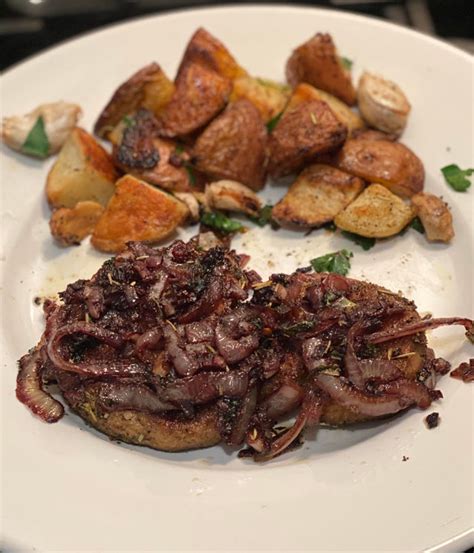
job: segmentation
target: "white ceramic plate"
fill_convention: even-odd
[[[32,346],[42,331],[41,309],[33,304],[33,296],[54,293],[76,278],[90,276],[105,258],[86,245],[66,250],[54,246],[47,228],[48,209],[43,196],[44,180],[52,161],[38,162],[1,150],[3,250],[1,260],[3,277],[2,434],[4,551],[178,551],[183,550],[282,551],[459,551],[473,542],[472,465],[472,388],[447,377],[440,384],[446,398],[435,406],[443,421],[437,430],[428,431],[422,421],[426,413],[412,411],[390,421],[349,430],[322,430],[301,449],[263,466],[241,460],[219,447],[182,454],[168,454],[117,444],[88,429],[71,413],[56,425],[47,425],[32,416],[14,397],[16,359]],[[63,99],[79,103],[85,111],[84,126],[88,129],[117,85],[143,64],[156,60],[172,75],[189,36],[201,24],[217,35],[251,73],[283,80],[284,64],[292,48],[318,31],[330,31],[342,53],[354,60],[355,76],[364,68],[380,71],[402,85],[414,108],[403,140],[424,160],[427,189],[444,196],[452,207],[457,235],[453,246],[430,245],[414,231],[381,244],[367,252],[322,230],[306,237],[296,233],[256,229],[243,236],[235,245],[253,256],[252,266],[262,273],[293,270],[313,257],[344,246],[355,251],[352,276],[370,279],[415,299],[421,310],[443,315],[472,315],[472,272],[473,192],[457,195],[443,181],[439,169],[450,162],[472,167],[472,59],[444,43],[380,21],[322,10],[284,7],[233,7],[176,13],[127,23],[74,40],[14,68],[4,75],[2,97],[5,114],[23,113],[44,102]],[[457,363],[471,355],[460,328],[437,330],[430,341],[438,353]],[[283,187],[266,188],[265,195],[274,200],[283,195]]]

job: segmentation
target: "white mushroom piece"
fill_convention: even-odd
[[[387,133],[391,133],[398,136],[402,133],[406,125],[411,108],[410,104],[404,93],[397,84],[376,74],[364,72],[359,81],[357,93],[358,104],[359,110],[363,118],[370,126]]]
[[[447,243],[451,241],[454,236],[453,219],[447,204],[440,198],[434,195],[425,193],[420,193],[412,196],[411,201],[417,210],[417,214],[425,230],[428,241],[438,241]]]
[[[208,207],[222,210],[243,213],[253,216],[257,216],[262,208],[262,201],[250,188],[238,182],[230,180],[222,180],[206,185],[205,193],[206,203]]]
[[[3,118],[1,128],[1,139],[10,148],[28,155],[44,158],[59,151],[78,121],[82,114],[82,110],[78,105],[61,101],[53,103],[42,104],[28,114]]]
[[[197,198],[193,193],[185,192],[175,192],[174,196],[184,203],[188,209],[189,213],[189,220],[193,222],[199,221],[200,211],[200,206]]]

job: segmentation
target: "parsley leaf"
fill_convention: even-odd
[[[300,332],[305,332],[313,329],[315,325],[315,321],[301,321],[296,323],[280,327],[285,335],[289,336],[293,336]]]
[[[267,122],[266,125],[268,133],[271,133],[277,125],[283,114],[283,111],[282,111],[274,117]]]
[[[341,56],[340,59],[340,61],[342,65],[346,70],[350,71],[353,65],[353,61],[347,57]]]
[[[196,177],[192,167],[188,164],[186,162],[185,167],[185,168],[188,174],[189,181],[191,185],[195,185],[196,183]]]
[[[375,238],[366,237],[347,231],[342,231],[342,235],[344,236],[358,245],[362,247],[362,249],[366,251],[375,246],[376,240]]]
[[[231,219],[222,213],[218,212],[205,212],[201,218],[201,222],[205,225],[225,233],[231,233],[244,230],[244,226],[239,222],[235,220]]]
[[[122,119],[122,121],[127,128],[130,127],[135,124],[135,119],[132,117],[128,116],[124,116]]]
[[[50,147],[49,141],[45,131],[43,116],[39,116],[29,133],[24,143],[21,148],[22,153],[41,158],[46,158],[48,155]]]
[[[423,234],[425,233],[425,230],[423,225],[419,217],[415,217],[410,223],[408,226],[414,229],[420,233]]]
[[[273,206],[268,204],[262,208],[257,216],[253,216],[249,215],[247,218],[259,226],[263,227],[270,223],[272,218],[272,212]]]
[[[442,168],[441,170],[446,181],[455,191],[460,192],[465,192],[471,185],[471,181],[466,177],[470,177],[474,172],[474,168],[469,168],[463,171],[457,164],[452,164]]]
[[[350,262],[350,258],[353,257],[353,253],[345,249],[339,251],[327,254],[309,261],[311,265],[316,272],[327,272],[336,273],[342,275],[346,275],[349,271],[351,265]]]

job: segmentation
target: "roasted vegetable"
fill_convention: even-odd
[[[201,222],[206,226],[224,234],[228,234],[236,232],[240,232],[244,230],[243,225],[238,221],[232,219],[220,212],[215,211],[211,212],[204,212],[201,218]]]
[[[247,100],[243,99],[229,105],[225,111],[211,123],[197,139],[192,155],[195,167],[200,171],[213,178],[234,180],[248,186],[254,190],[261,189],[265,182],[267,132],[257,109]]]
[[[277,178],[298,171],[307,163],[313,160],[317,154],[333,151],[345,141],[347,134],[347,127],[341,123],[326,103],[320,100],[306,100],[300,97],[304,94],[304,85],[299,85],[295,91],[286,109],[270,135],[269,144],[270,155],[269,168],[270,176]]]
[[[150,110],[158,116],[170,100],[174,90],[174,85],[167,77],[159,65],[153,62],[136,72],[115,91],[111,99],[101,113],[94,127],[94,133],[103,138],[107,138],[108,134],[116,127],[124,117],[135,112],[140,106]]]
[[[356,98],[356,93],[352,83],[350,71],[343,64],[330,35],[319,33],[312,38],[294,50],[286,65],[286,74],[288,82],[293,86],[303,82],[325,91],[337,97],[347,104],[354,105]]]
[[[155,243],[169,236],[188,216],[188,209],[183,203],[169,194],[161,191],[130,175],[125,175],[116,183],[116,190],[105,211],[95,227],[91,242],[97,249],[107,252],[119,252],[123,250],[127,242],[134,240]]]
[[[385,187],[378,184],[373,184],[368,187],[343,211],[335,217],[335,223],[339,228],[365,237],[382,238],[392,236],[398,233],[407,226],[416,215],[416,210],[408,205]]]
[[[253,216],[258,216],[262,203],[259,197],[248,187],[238,182],[227,180],[221,180],[207,185],[205,190],[206,202],[210,209],[214,209],[244,213]]]
[[[433,241],[450,242],[454,236],[453,221],[452,216],[447,204],[440,198],[432,194],[420,193],[411,198],[412,203],[415,207],[424,229],[428,240]]]
[[[46,193],[48,201],[51,207],[74,207],[78,202],[90,200],[106,206],[115,189],[114,183],[118,175],[110,156],[96,141],[93,137],[84,130],[77,126],[72,132],[60,152],[48,175],[46,185]]]
[[[357,92],[358,107],[363,118],[369,125],[386,133],[392,133],[398,136],[402,133],[406,125],[411,106],[402,90],[395,83],[375,74],[364,72],[359,81]]]
[[[178,79],[189,63],[198,63],[205,66],[226,78],[232,80],[242,76],[246,75],[246,71],[240,67],[228,50],[219,40],[203,28],[199,28],[192,36],[187,46],[178,71]]]
[[[316,93],[316,97],[326,102],[339,120],[348,128],[349,136],[351,136],[356,131],[365,127],[363,119],[345,103],[335,96],[320,89],[313,89]]]
[[[263,120],[267,123],[283,111],[287,103],[291,93],[289,87],[269,80],[247,76],[243,76],[236,79],[233,84],[233,88],[230,100],[232,102],[244,98],[250,101],[258,110]]]
[[[62,245],[67,246],[80,244],[83,239],[92,233],[98,220],[105,209],[99,203],[91,201],[81,201],[72,208],[59,208],[53,211],[49,222],[51,233],[56,240]]]
[[[231,81],[205,66],[191,61],[182,67],[175,83],[175,90],[171,100],[164,109],[160,116],[161,125],[160,134],[165,137],[183,137],[201,128],[217,115],[225,106],[231,93],[232,85]]]
[[[188,219],[192,222],[198,222],[200,217],[200,205],[198,200],[194,194],[189,192],[175,192],[174,195],[178,199],[185,204],[188,210]]]
[[[326,165],[316,164],[308,167],[302,172],[291,186],[285,196],[272,210],[272,218],[282,226],[306,228],[318,227],[330,221],[350,203],[351,203],[364,188],[363,180]]]
[[[348,139],[337,157],[336,166],[342,170],[362,178],[370,182],[382,184],[398,195],[406,197],[410,197],[423,190],[424,178],[424,168],[420,159],[407,147],[400,143],[379,139],[374,140],[362,138]]]
[[[82,114],[81,108],[77,105],[60,101],[53,103],[40,105],[30,113],[18,116],[3,117],[1,131],[1,139],[9,148],[35,157],[44,158],[59,151],[76,125]]]

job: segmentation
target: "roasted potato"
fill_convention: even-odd
[[[198,222],[200,217],[200,204],[195,194],[188,192],[175,192],[174,195],[176,197],[185,204],[188,209],[188,219],[192,222]]]
[[[211,183],[206,186],[205,193],[207,206],[212,209],[224,210],[244,213],[253,216],[257,216],[262,206],[262,202],[258,196],[249,188],[241,183],[229,180],[223,180]]]
[[[336,166],[342,170],[371,182],[382,184],[398,195],[405,197],[410,197],[423,190],[424,180],[424,168],[420,159],[407,147],[400,143],[377,139],[377,140],[358,138],[347,140],[337,157]]]
[[[366,237],[383,238],[395,235],[405,228],[416,215],[416,210],[386,188],[378,184],[372,184],[365,189],[346,209],[338,214],[334,220],[336,225],[342,229]]]
[[[325,223],[333,220],[335,216],[351,203],[364,188],[364,184],[362,180],[329,166],[315,163],[304,170],[290,187],[284,198],[277,203],[272,211],[272,218],[282,226],[293,228],[309,228],[321,226]]]
[[[103,206],[96,202],[90,201],[81,201],[72,208],[59,208],[53,211],[49,222],[51,233],[56,240],[62,245],[67,246],[80,244],[83,239],[92,233],[97,222],[104,210]]]
[[[363,118],[370,126],[387,133],[392,133],[398,136],[402,133],[406,125],[411,107],[409,102],[402,90],[393,82],[383,78],[379,75],[373,74],[366,71],[362,75],[359,81],[357,92],[358,107]]]
[[[187,46],[177,74],[178,80],[189,63],[198,63],[216,72],[223,77],[231,80],[246,75],[246,71],[240,67],[228,50],[219,40],[203,28],[199,28],[191,38]]]
[[[365,127],[364,122],[361,117],[346,104],[336,97],[320,89],[313,89],[316,91],[318,98],[327,103],[336,116],[348,129],[349,137],[356,131]]]
[[[61,150],[47,177],[46,188],[47,199],[51,207],[74,207],[78,202],[89,200],[106,206],[115,189],[115,182],[118,176],[110,155],[101,147],[91,135],[81,128],[76,127],[72,132]]]
[[[350,138],[354,139],[358,139],[373,140],[373,141],[380,140],[384,140],[394,142],[398,139],[394,134],[388,134],[378,130],[367,128],[362,128],[360,129],[356,129],[353,133]]]
[[[254,190],[261,189],[265,182],[267,132],[257,108],[247,100],[243,99],[229,105],[226,110],[207,127],[197,140],[192,153],[193,162],[198,170],[213,178],[234,180],[248,186]]]
[[[175,84],[176,88],[172,98],[163,111],[160,117],[160,134],[164,137],[184,137],[203,127],[224,108],[229,98],[232,88],[232,82],[214,71],[196,62],[191,62],[181,69]]]
[[[116,90],[111,99],[101,113],[94,126],[94,133],[105,139],[110,131],[126,116],[134,112],[141,106],[151,110],[155,115],[159,115],[164,107],[170,100],[173,94],[174,86],[157,63],[151,63],[138,71],[133,75]]]
[[[343,144],[347,136],[347,127],[341,123],[326,103],[320,100],[299,101],[294,99],[300,97],[301,85],[295,91],[290,103],[277,124],[269,136],[269,149],[270,153],[269,172],[272,177],[277,178],[298,171],[307,163],[313,160],[316,155],[331,151]]]
[[[428,240],[433,241],[450,242],[455,235],[453,227],[453,219],[447,204],[440,198],[432,194],[420,193],[413,196],[410,200],[417,210],[417,214],[421,221],[425,230],[426,236]]]
[[[99,220],[94,230],[91,242],[97,249],[107,252],[121,252],[128,241],[141,241],[155,243],[169,236],[188,216],[188,209],[182,202],[170,195],[130,175],[125,175],[116,183],[116,190],[105,211]]]
[[[231,103],[243,98],[250,101],[258,110],[264,122],[268,122],[282,112],[287,103],[291,93],[289,87],[272,81],[248,76],[243,76],[234,80],[232,93],[230,99]]]
[[[294,50],[286,65],[286,74],[288,82],[294,87],[298,84],[304,82],[329,93],[335,96],[347,104],[354,105],[356,100],[356,93],[352,83],[350,71],[346,70],[337,52],[331,36],[327,34],[318,33],[312,38]]]

